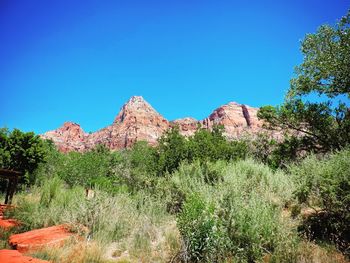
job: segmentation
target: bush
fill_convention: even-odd
[[[186,165],[180,166],[179,172],[173,175],[172,180],[180,181],[178,177],[186,179],[178,183],[184,185],[183,189],[187,196],[181,212],[178,216],[178,226],[185,243],[184,260],[208,262],[222,262],[230,259],[240,262],[254,262],[262,259],[264,254],[271,253],[274,260],[293,262],[296,256],[297,233],[287,218],[282,218],[282,211],[285,206],[292,198],[293,184],[290,178],[281,171],[273,172],[267,167],[249,160],[223,165],[226,169],[220,169],[220,164],[216,169],[223,179],[213,185],[206,182],[202,166]],[[187,174],[191,173],[192,177]]]
[[[304,221],[301,230],[305,232],[310,238],[331,241],[337,244],[346,254],[350,254],[349,246],[350,238],[350,150],[348,149],[330,155],[326,158],[320,159],[315,156],[309,156],[300,166],[291,166],[290,172],[295,175],[295,179],[298,185],[298,187],[295,193],[300,203],[314,209],[315,213]]]
[[[180,163],[188,157],[187,147],[187,143],[186,138],[179,133],[179,127],[175,126],[164,133],[158,141],[158,145],[157,149],[158,155],[158,174],[163,176],[166,172],[170,173],[174,171],[179,167]]]
[[[249,141],[249,151],[251,156],[267,165],[273,169],[280,169],[278,168],[286,169],[289,165],[293,163],[300,162],[306,155],[310,153],[310,149],[302,148],[303,141],[302,137],[284,135],[283,140],[276,140],[271,134],[265,133],[260,133]]]
[[[188,142],[188,156],[187,160],[190,161],[197,160],[203,163],[210,161],[225,160],[227,161],[234,160],[244,159],[246,157],[248,150],[246,143],[243,141],[228,141],[223,134],[224,130],[224,126],[214,126],[212,131],[205,129],[198,129],[193,136],[189,137]]]
[[[184,239],[185,247],[185,252],[184,257],[185,261],[198,262],[217,262],[225,254],[221,254],[221,250],[225,252],[225,244],[228,240],[224,229],[221,220],[219,219],[215,205],[209,204],[197,194],[192,194],[186,201],[182,211],[179,215],[177,221],[180,232]]]

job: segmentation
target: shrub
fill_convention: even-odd
[[[218,217],[215,205],[207,203],[199,194],[193,194],[186,201],[177,221],[180,232],[183,237],[185,245],[185,253],[184,258],[186,261],[197,262],[217,262],[220,257],[223,256],[220,252],[225,250],[225,242],[228,241],[226,233],[224,231],[222,223]]]
[[[179,229],[185,243],[184,260],[206,262],[220,262],[231,259],[240,262],[253,262],[261,259],[265,253],[271,253],[274,260],[294,262],[296,255],[297,234],[287,218],[282,218],[282,211],[287,202],[292,198],[293,184],[289,176],[280,171],[274,172],[263,164],[258,164],[251,160],[247,160],[229,164],[219,163],[215,170],[220,174],[222,179],[214,184],[207,184],[203,170],[200,165],[181,165],[179,171],[170,179],[178,181],[184,178],[179,184],[184,185],[183,189],[186,194],[186,200],[181,211],[177,217]],[[219,169],[222,164],[226,169]]]
[[[284,135],[283,140],[276,140],[271,134],[265,133],[260,133],[255,137],[250,139],[248,144],[249,146],[249,152],[251,156],[267,165],[273,169],[283,168],[284,169],[288,167],[292,163],[300,162],[306,155],[310,153],[310,149],[302,148],[303,141],[303,137],[299,137]]]
[[[159,144],[157,148],[157,156],[156,160],[158,163],[158,175],[165,175],[166,172],[171,173],[178,169],[181,163],[185,161],[189,162],[198,161],[203,164],[207,162],[214,162],[219,160],[234,161],[244,159],[248,153],[248,144],[244,141],[228,141],[223,134],[224,130],[224,126],[214,126],[211,131],[199,127],[193,135],[187,138],[181,135],[178,127],[176,126],[165,132],[159,140]],[[148,160],[154,160],[153,156]]]
[[[315,156],[309,156],[300,166],[291,166],[290,172],[295,175],[295,179],[298,185],[298,187],[295,193],[300,203],[314,209],[315,213],[304,221],[301,229],[311,238],[326,240],[330,240],[336,243],[345,253],[349,254],[350,228],[350,150],[348,149],[330,155],[324,159],[320,159]]]

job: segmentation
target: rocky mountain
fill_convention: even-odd
[[[224,125],[225,129],[225,135],[230,139],[238,138],[248,134],[252,135],[262,131],[262,122],[258,120],[257,115],[258,108],[255,108],[233,102],[221,106],[213,111],[208,117],[203,120],[198,120],[189,117],[172,121],[168,121],[161,115],[147,102],[140,96],[133,96],[123,106],[112,124],[94,133],[85,133],[78,123],[68,122],[64,123],[63,126],[55,130],[47,132],[41,136],[46,139],[51,139],[62,152],[75,151],[83,151],[94,148],[97,144],[102,144],[113,150],[131,147],[136,141],[147,141],[150,145],[155,145],[159,137],[169,128],[178,124],[181,134],[187,136],[192,136],[198,127],[210,129],[216,124]]]

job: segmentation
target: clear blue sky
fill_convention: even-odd
[[[315,32],[318,26],[325,23],[332,24],[345,14],[350,5],[350,0],[236,1],[204,0],[164,1],[140,0],[83,1],[71,0],[42,1],[32,0],[0,0],[0,125],[40,133],[59,127],[65,121],[73,121],[81,124],[85,131],[95,131],[111,123],[125,101],[132,95],[142,95],[157,111],[170,120],[187,116],[201,119],[209,115],[213,109],[230,101],[235,101],[253,106],[274,105],[282,102],[295,66],[301,62],[300,41],[307,33]]]

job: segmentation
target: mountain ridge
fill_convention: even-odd
[[[185,136],[192,136],[199,126],[209,130],[215,125],[223,125],[225,129],[224,135],[229,139],[234,139],[239,138],[247,134],[252,135],[256,134],[263,130],[262,121],[258,120],[257,115],[258,108],[251,107],[247,105],[234,102],[230,102],[219,107],[212,111],[210,115],[202,120],[197,120],[191,117],[177,119],[170,121],[165,118],[159,113],[141,96],[132,96],[121,108],[114,120],[113,123],[93,133],[86,133],[77,122],[65,122],[62,126],[55,130],[49,131],[41,135],[43,138],[52,140],[61,152],[77,151],[82,152],[94,148],[97,144],[102,144],[112,150],[122,149],[131,147],[135,142],[143,140],[148,142],[151,145],[156,145],[159,137],[169,128],[178,125],[181,134]]]

